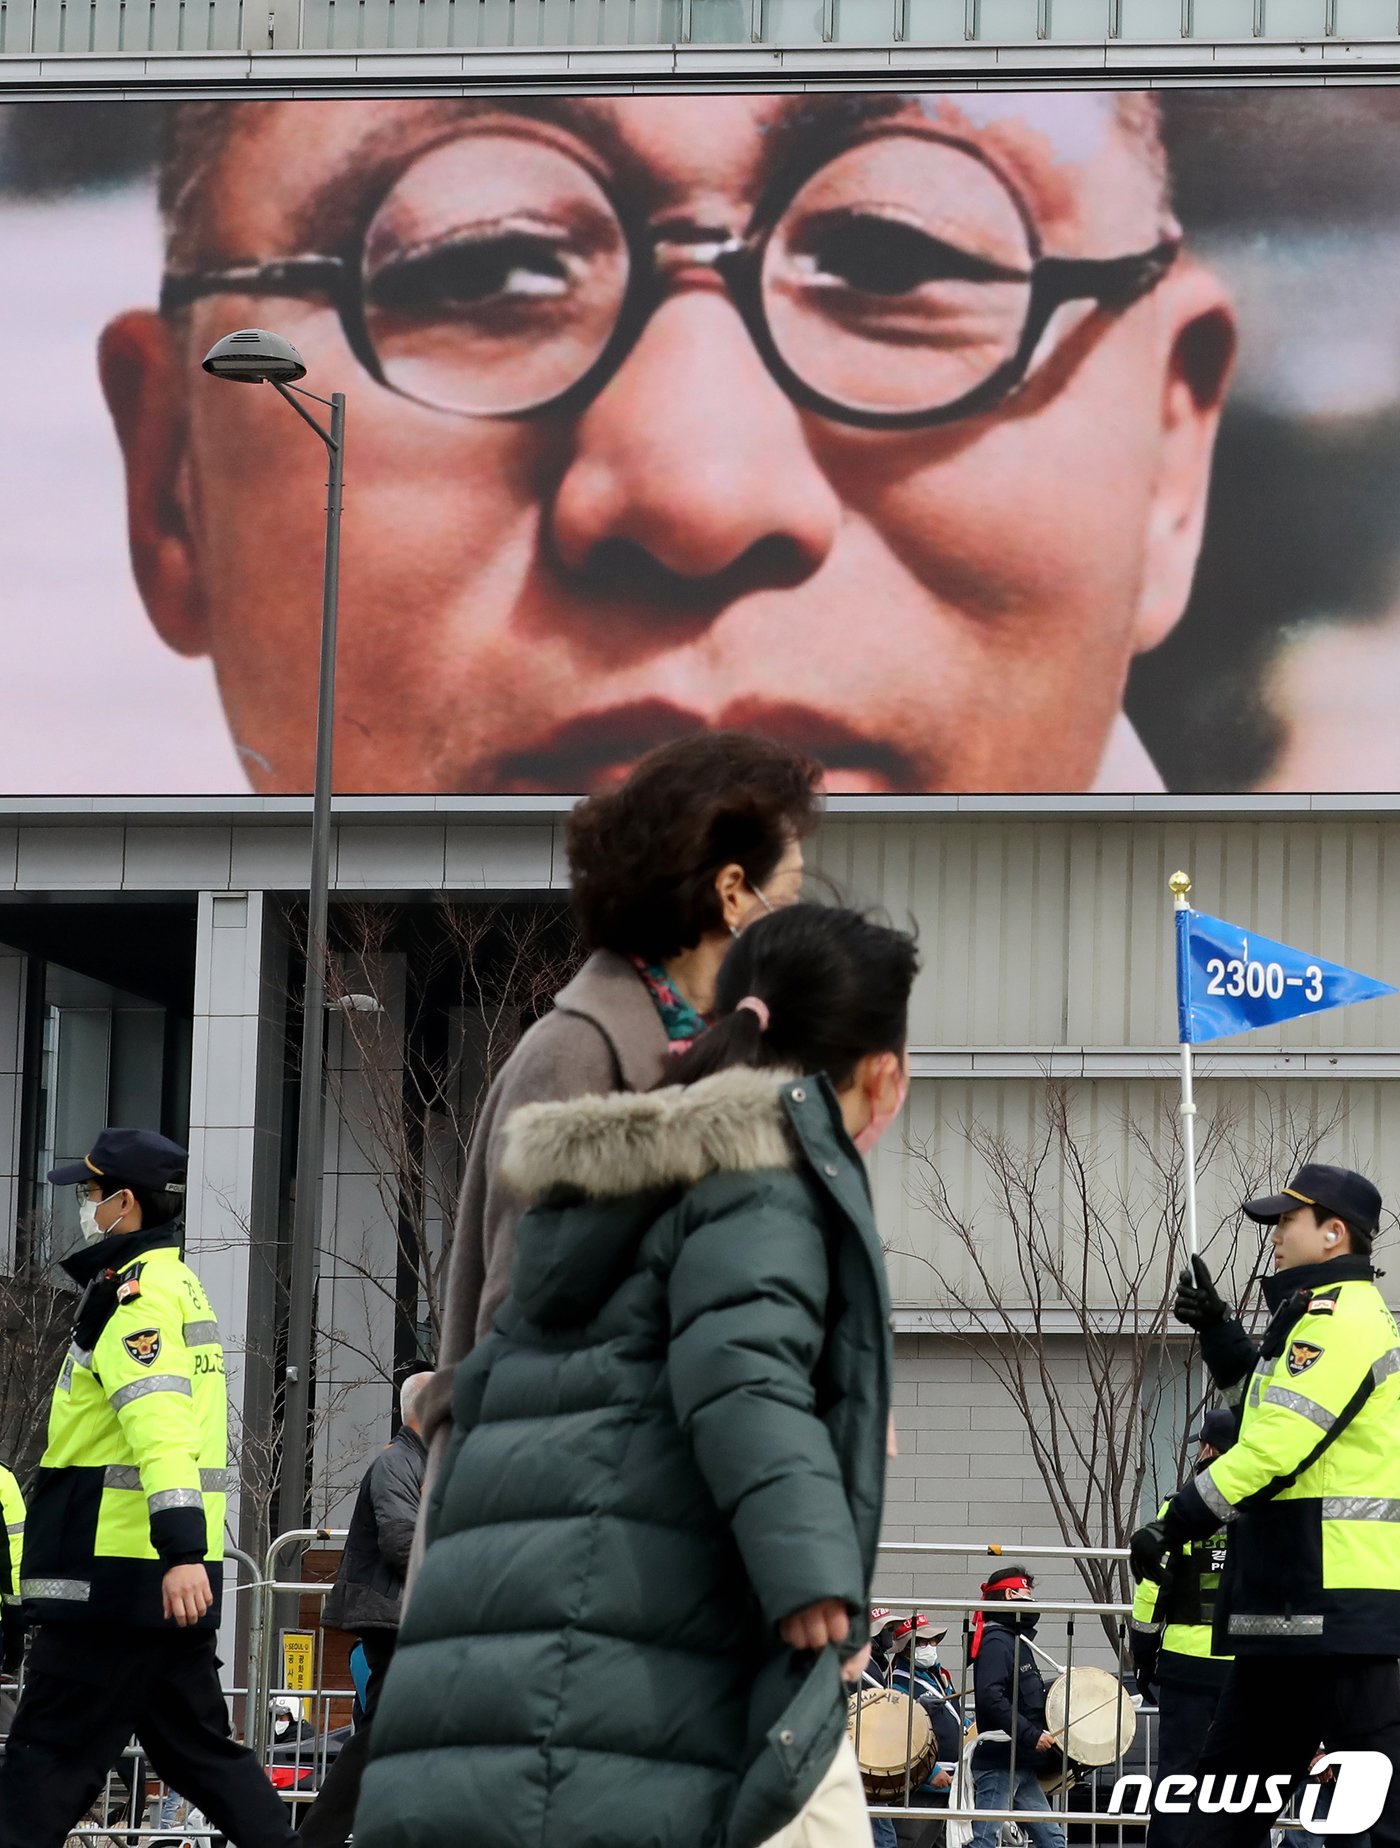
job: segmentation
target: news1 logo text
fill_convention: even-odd
[[[1143,1774],[1128,1774],[1118,1778],[1108,1803],[1109,1814],[1241,1814],[1250,1812],[1273,1817],[1283,1810],[1299,1781],[1294,1774],[1170,1774],[1158,1780]],[[1370,1829],[1380,1816],[1393,1774],[1393,1764],[1387,1754],[1369,1750],[1343,1750],[1324,1754],[1313,1763],[1307,1780],[1298,1790],[1298,1826],[1319,1836],[1360,1834]],[[1317,1814],[1324,1790],[1331,1791],[1324,1815]],[[1322,1773],[1331,1770],[1332,1779],[1320,1782]]]

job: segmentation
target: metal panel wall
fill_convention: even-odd
[[[1015,1305],[1026,1302],[1013,1244],[1018,1232],[1001,1201],[983,1137],[998,1138],[1017,1169],[1047,1137],[1048,1072],[1095,1068],[1113,1074],[1068,1083],[1073,1147],[1090,1165],[1097,1204],[1149,1249],[1163,1241],[1161,1190],[1176,1166],[1174,942],[1167,878],[1180,865],[1193,873],[1199,907],[1370,973],[1400,981],[1400,911],[1387,903],[1400,877],[1400,826],[1370,819],[1312,821],[933,819],[828,822],[812,856],[839,893],[918,925],[924,962],[910,1023],[916,1082],[907,1125],[909,1148],[883,1150],[876,1164],[877,1199],[897,1303],[933,1309],[975,1281],[967,1255],[929,1209],[930,1188],[941,1183]],[[1233,1226],[1238,1199],[1319,1140],[1319,1155],[1373,1173],[1392,1196],[1400,1194],[1400,1076],[1400,1010],[1400,996],[1223,1043],[1201,1059],[1208,1076],[1202,1084],[1202,1230]],[[1069,1247],[1082,1240],[1083,1215],[1059,1148],[1041,1173],[1036,1202]],[[1116,1299],[1114,1277],[1102,1273],[1089,1293],[1107,1307]],[[1232,1046],[1269,1071],[1258,1080]],[[1102,1049],[1073,1062],[1065,1048]]]
[[[1003,47],[1100,44],[1151,45],[1387,39],[1400,36],[1400,0],[290,0],[244,9],[238,0],[0,0],[0,56],[66,53],[129,54],[272,49],[294,51],[717,44]]]
[[[911,1043],[923,1048],[1169,1048],[1176,1044],[1173,931],[1167,878],[1179,866],[1193,874],[1197,907],[1372,974],[1400,981],[1400,894],[1400,826],[1388,819],[1284,820],[928,818],[872,822],[832,819],[817,839],[812,856],[821,871],[855,902],[882,905],[895,921],[917,920],[924,962],[911,1023]],[[1237,1044],[1291,1048],[1400,1048],[1400,997],[1319,1016]]]
[[[1122,1303],[1152,1314],[1166,1288],[1171,1237],[1181,1237],[1175,1083],[1166,1075],[1160,1080],[1082,1080],[1059,1087],[1068,1109],[1069,1133],[1062,1140],[1052,1124],[1054,1100],[1041,1079],[931,1080],[914,1085],[902,1138],[894,1134],[875,1162],[876,1207],[897,1306],[946,1312],[931,1319],[901,1316],[902,1326],[948,1327],[958,1301],[1026,1309],[1032,1301],[1020,1268],[1031,1222],[1071,1279],[1074,1295],[1068,1304],[1048,1282],[1039,1326],[1065,1333],[1082,1318],[1074,1303],[1112,1312]],[[1231,1288],[1242,1290],[1260,1250],[1258,1233],[1238,1218],[1238,1201],[1285,1181],[1300,1160],[1316,1155],[1374,1175],[1393,1205],[1400,1197],[1400,1084],[1393,1080],[1252,1082],[1226,1079],[1198,1086],[1200,1162],[1199,1209],[1203,1250]],[[1079,1270],[1085,1245],[1116,1254]],[[950,1221],[965,1225],[979,1257],[973,1259]]]

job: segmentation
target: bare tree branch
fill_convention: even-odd
[[[1063,1543],[1083,1547],[1121,1546],[1138,1522],[1146,1490],[1160,1497],[1186,1473],[1189,1434],[1205,1402],[1192,1394],[1187,1345],[1170,1315],[1176,1275],[1186,1258],[1179,1122],[1163,1098],[1147,1117],[1126,1108],[1117,1124],[1128,1158],[1117,1163],[1081,1121],[1091,1088],[1047,1079],[1036,1093],[1031,1132],[1019,1141],[973,1117],[954,1126],[959,1149],[971,1152],[986,1189],[982,1201],[955,1200],[929,1142],[910,1141],[914,1195],[942,1236],[929,1248],[902,1252],[932,1272],[936,1300],[1015,1406]],[[1236,1092],[1198,1122],[1198,1175],[1219,1174],[1221,1198],[1246,1199],[1335,1137],[1346,1111],[1338,1102],[1324,1122],[1257,1087],[1243,1101]],[[1227,1292],[1243,1303],[1253,1296],[1263,1256],[1252,1230],[1244,1240],[1237,1212],[1202,1230],[1202,1247]],[[1076,1567],[1095,1602],[1126,1602],[1132,1591],[1124,1562],[1079,1559]],[[1158,1423],[1174,1418],[1171,1482],[1150,1480]],[[1052,1364],[1051,1336],[1069,1331],[1079,1347],[1076,1375]]]

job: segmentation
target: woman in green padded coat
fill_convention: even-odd
[[[506,1129],[509,1183],[533,1203],[519,1225],[511,1291],[490,1334],[457,1368],[451,1441],[428,1514],[428,1547],[380,1706],[354,1836],[356,1848],[823,1848],[865,1848],[870,1836],[845,1727],[844,1677],[861,1663],[882,1506],[892,1357],[884,1269],[862,1157],[905,1099],[907,1003],[918,961],[909,936],[846,910],[797,907],[760,920],[735,941],[718,979],[716,1025],[674,1065],[662,1090],[525,1106]]]

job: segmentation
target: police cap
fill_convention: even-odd
[[[86,1182],[111,1183],[157,1191],[184,1192],[189,1152],[171,1140],[153,1131],[111,1127],[103,1129],[82,1161],[60,1166],[48,1171],[49,1182],[60,1185]]]
[[[1207,1445],[1221,1453],[1232,1447],[1236,1441],[1238,1430],[1236,1414],[1228,1408],[1216,1408],[1206,1411],[1195,1440],[1198,1444]]]
[[[1266,1225],[1275,1223],[1302,1204],[1318,1207],[1373,1236],[1379,1228],[1382,1196],[1374,1184],[1356,1172],[1326,1164],[1310,1163],[1303,1166],[1280,1193],[1244,1203],[1242,1210],[1252,1221]]]

